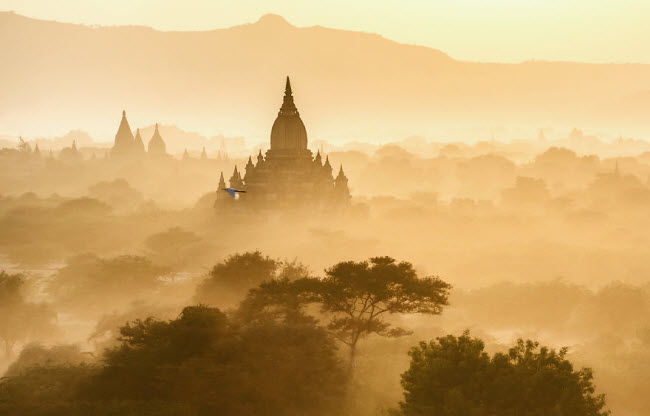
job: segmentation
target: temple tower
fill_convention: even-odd
[[[134,139],[133,153],[139,156],[144,155],[145,153],[145,148],[144,143],[141,137],[139,129],[136,130],[136,135]]]
[[[155,130],[148,144],[148,151],[149,155],[155,157],[159,157],[166,156],[166,145],[159,132],[158,125],[156,122],[155,126]]]
[[[111,156],[120,157],[126,156],[132,154],[134,149],[134,137],[130,128],[129,124],[127,120],[125,111],[123,110],[122,114],[122,118],[117,132],[115,136],[114,145],[111,151]]]
[[[349,206],[351,197],[348,185],[348,180],[343,171],[342,165],[341,164],[339,172],[335,180],[334,193],[335,203],[345,206]]]

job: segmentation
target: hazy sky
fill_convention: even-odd
[[[584,61],[589,62],[637,62],[650,63],[650,0],[373,0],[369,1],[335,0],[322,1],[288,0],[261,1],[177,0],[0,0],[0,10],[12,10],[31,17],[68,22],[108,25],[138,24],[165,30],[198,30],[220,28],[256,21],[264,13],[278,13],[297,26],[316,25],[377,33],[402,43],[413,43],[437,48],[458,59],[478,61],[503,61],[514,62],[531,59]]]

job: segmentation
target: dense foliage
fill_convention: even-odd
[[[269,307],[284,313],[300,311],[302,306],[312,303],[318,304],[327,321],[326,327],[335,338],[350,347],[352,365],[358,341],[371,334],[392,337],[401,336],[410,333],[405,329],[393,326],[385,320],[385,315],[418,313],[427,314],[440,314],[447,302],[450,285],[436,277],[419,277],[411,264],[407,262],[397,262],[389,257],[374,257],[367,261],[357,262],[349,261],[339,263],[326,270],[326,275],[323,279],[311,278],[304,278],[293,281],[282,279],[261,284],[259,288],[252,290],[242,305],[242,311],[253,314],[257,311],[267,312]]]
[[[344,389],[344,376],[332,342],[324,331],[307,322],[298,324],[276,323],[263,326],[230,320],[217,309],[203,306],[185,307],[177,320],[159,321],[151,318],[132,322],[121,329],[121,346],[106,351],[103,366],[73,365],[60,365],[33,367],[0,382],[0,414],[27,415],[82,414],[193,415],[215,414],[226,415],[254,414],[258,415],[335,414],[340,411]]]
[[[213,266],[207,279],[202,282],[197,289],[194,301],[221,306],[234,306],[245,296],[247,292],[264,282],[285,278],[292,280],[307,276],[309,273],[306,267],[297,261],[289,262],[271,258],[263,255],[259,250],[234,254]]]
[[[482,416],[536,416],[540,415],[555,416],[573,415],[588,416],[603,416],[609,414],[604,408],[604,396],[595,396],[591,370],[586,368],[577,371],[566,357],[567,348],[556,351],[533,342],[520,340],[509,350],[508,354],[498,353],[491,357],[484,351],[484,342],[465,333],[459,337],[449,335],[427,343],[422,342],[410,351],[411,362],[410,367],[402,376],[402,385],[404,389],[404,400],[400,405],[400,411],[394,413],[409,416],[459,416],[463,415]]]

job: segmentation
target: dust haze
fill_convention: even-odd
[[[13,46],[0,74],[7,87],[0,102],[0,334],[0,413],[20,415],[201,415],[205,414],[314,415],[434,415],[555,414],[640,416],[647,414],[650,365],[650,150],[646,96],[650,68],[646,65],[591,65],[568,63],[481,64],[455,61],[440,51],[397,44],[378,36],[320,28],[295,28],[278,16],[267,16],[257,23],[215,32],[158,32],[142,27],[95,28],[41,21],[3,12],[1,40]],[[28,65],[37,54],[48,74]],[[319,60],[307,61],[301,51],[322,52]],[[331,57],[342,52],[355,54],[333,65]],[[274,50],[272,45],[287,37],[294,40]],[[193,54],[208,50],[199,66]],[[392,63],[378,65],[379,54]],[[38,35],[14,38],[28,30]]]

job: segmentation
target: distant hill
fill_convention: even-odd
[[[0,15],[0,45],[3,57],[0,67],[0,133],[44,135],[47,129],[63,132],[79,127],[94,136],[112,140],[122,109],[126,109],[132,126],[160,123],[175,124],[209,137],[222,133],[230,136],[241,135],[256,142],[268,138],[271,125],[280,106],[285,74],[291,75],[297,104],[312,139],[342,140],[395,139],[414,134],[439,137],[457,126],[473,131],[485,131],[492,126],[578,126],[588,129],[605,129],[609,132],[650,136],[650,64],[591,64],[556,62],[527,62],[516,64],[460,62],[435,49],[393,42],[378,35],[319,27],[296,28],[277,15],[266,15],[257,22],[220,30],[188,32],[164,32],[145,27],[95,27],[31,19],[6,11]]]

